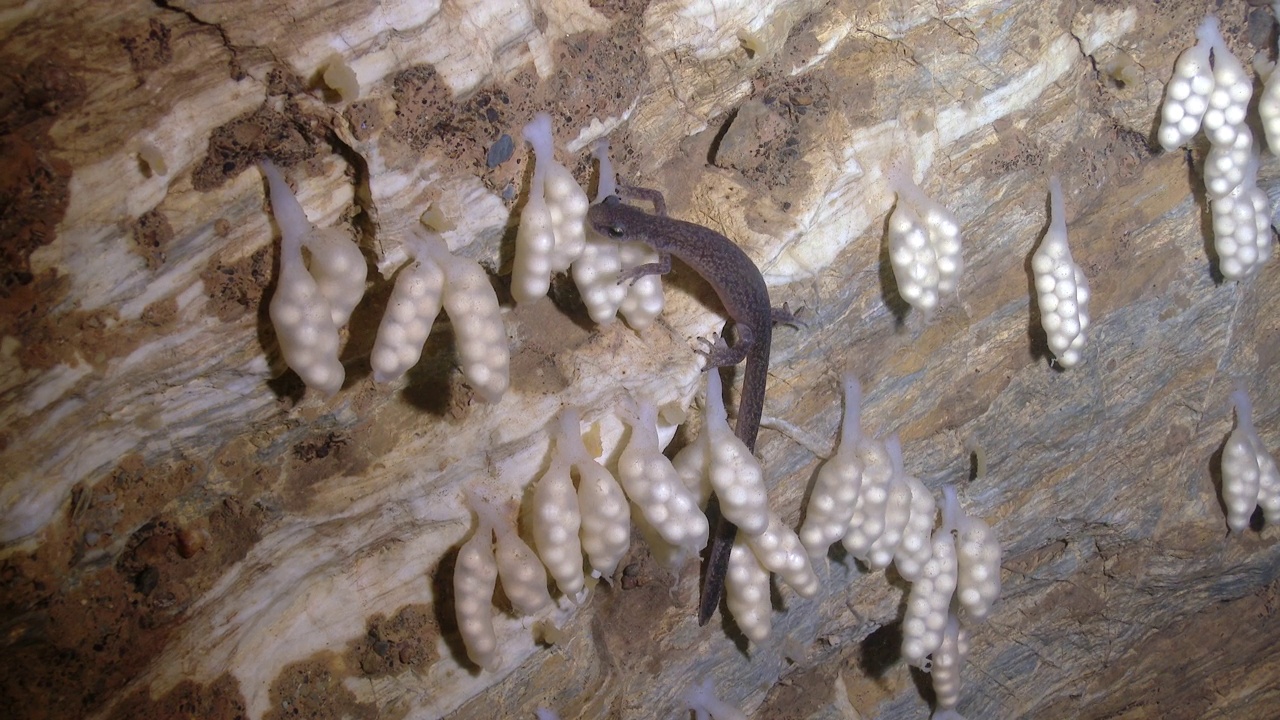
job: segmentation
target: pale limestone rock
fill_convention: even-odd
[[[513,338],[512,387],[498,405],[471,404],[442,337],[396,390],[374,386],[364,365],[391,281],[376,276],[343,341],[350,386],[330,400],[295,403],[264,317],[276,246],[261,178],[247,163],[271,149],[317,226],[352,228],[365,255],[386,275],[406,261],[402,238],[429,206],[453,222],[448,245],[493,269],[502,265],[513,200],[524,193],[523,163],[486,164],[489,151],[541,109],[553,112],[557,144],[572,153],[610,132],[622,178],[664,189],[674,214],[731,236],[762,266],[776,302],[810,308],[808,329],[776,331],[766,413],[834,437],[840,409],[836,377],[850,365],[866,383],[865,424],[910,438],[906,468],[933,489],[968,473],[967,444],[984,447],[989,472],[965,489],[969,511],[988,520],[1005,546],[1002,601],[974,632],[958,709],[968,717],[1099,716],[1181,705],[1200,716],[1274,717],[1276,698],[1247,691],[1275,678],[1273,608],[1280,557],[1274,530],[1225,539],[1210,460],[1230,428],[1230,376],[1243,377],[1256,396],[1255,424],[1266,447],[1280,446],[1277,406],[1277,273],[1266,268],[1250,283],[1215,286],[1208,270],[1200,211],[1182,155],[1150,153],[1164,83],[1204,9],[1181,4],[749,2],[652,2],[639,17],[596,10],[586,0],[414,2],[29,3],[1,11],[6,177],[0,367],[0,598],[12,611],[0,672],[5,705],[67,717],[160,716],[183,698],[228,695],[256,720],[300,701],[298,671],[355,714],[528,718],[536,705],[560,703],[561,717],[675,717],[688,678],[715,674],[719,696],[753,716],[923,718],[928,710],[901,665],[875,668],[873,634],[900,618],[901,587],[836,561],[817,569],[821,592],[772,615],[772,639],[743,656],[717,621],[699,630],[694,617],[696,572],[662,575],[635,542],[638,583],[597,588],[581,608],[556,611],[566,639],[548,649],[517,618],[495,613],[502,667],[479,675],[435,623],[450,564],[471,523],[458,488],[478,482],[494,497],[519,497],[547,455],[548,424],[563,405],[581,407],[608,463],[616,460],[623,389],[667,409],[664,441],[700,379],[689,340],[719,329],[721,317],[686,271],[671,279],[664,315],[640,335],[620,323],[589,335],[553,305],[504,313]],[[944,190],[967,235],[959,294],[929,323],[898,328],[883,295],[880,239],[892,196],[880,167],[909,142],[925,192]],[[1093,288],[1090,362],[1066,374],[1036,361],[1026,264],[1029,242],[1044,232],[1044,179],[1056,171],[1071,190],[1073,249]],[[713,139],[737,106],[768,96],[797,142],[760,176],[706,165]],[[764,430],[758,443],[772,502],[792,528],[816,459],[778,433]],[[328,104],[313,81],[336,52],[360,80],[359,102]],[[1121,48],[1143,71],[1122,89],[1097,78],[1090,57]],[[1246,58],[1248,3],[1231,0],[1217,10],[1229,45]],[[415,91],[427,118],[458,120],[456,132],[396,119]],[[162,153],[168,174],[150,173],[136,155],[146,145]],[[1267,161],[1258,184],[1274,190],[1277,166]],[[210,149],[249,148],[225,161]],[[395,651],[375,653],[373,633]]]

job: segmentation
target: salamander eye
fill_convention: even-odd
[[[622,227],[615,225],[611,225],[606,228],[606,231],[609,237],[617,239],[617,238],[621,238],[625,235],[625,231]]]

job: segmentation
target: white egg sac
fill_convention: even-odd
[[[771,607],[769,573],[760,563],[755,553],[747,546],[744,535],[739,534],[732,547],[725,579],[725,596],[727,607],[735,623],[747,638],[758,643],[768,638],[771,628]]]
[[[1088,308],[1089,290],[1088,282],[1080,268],[1074,263],[1067,242],[1067,228],[1061,187],[1056,177],[1050,178],[1051,215],[1049,229],[1032,257],[1032,268],[1042,326],[1046,333],[1050,349],[1063,367],[1073,367],[1081,361],[1089,320]]]
[[[427,254],[419,250],[411,252],[415,260],[399,272],[386,309],[381,320],[370,359],[376,382],[387,382],[399,378],[419,361],[426,340],[441,309],[445,280],[444,272]]]
[[[316,231],[277,168],[264,161],[261,168],[268,181],[273,212],[282,233],[280,269],[276,290],[269,305],[269,312],[285,362],[297,373],[307,387],[318,391],[327,396],[336,393],[344,383],[345,371],[338,357],[339,334],[334,312],[320,286],[305,266],[302,248]]]
[[[1157,136],[1159,143],[1167,152],[1187,143],[1199,131],[1214,84],[1214,79],[1210,61],[1211,46],[1208,42],[1202,41],[1181,53],[1175,64],[1173,76],[1166,87]]]

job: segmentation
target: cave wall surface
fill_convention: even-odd
[[[580,407],[609,447],[624,392],[656,401],[674,423],[695,399],[700,377],[694,342],[723,321],[710,289],[682,267],[667,279],[667,312],[647,331],[591,324],[568,279],[557,279],[549,299],[516,309],[507,292],[514,234],[532,159],[518,132],[536,111],[551,112],[561,159],[586,186],[593,176],[587,145],[608,134],[622,180],[664,190],[673,215],[715,228],[739,242],[764,271],[775,304],[806,308],[805,326],[776,330],[765,413],[831,446],[840,419],[839,375],[850,369],[864,382],[866,427],[902,435],[907,468],[933,489],[956,481],[964,506],[993,525],[1004,546],[1003,597],[989,621],[973,628],[960,709],[967,717],[1199,718],[1280,716],[1280,548],[1274,527],[1228,537],[1218,492],[1220,449],[1234,422],[1226,398],[1238,381],[1250,391],[1263,443],[1280,451],[1280,270],[1238,285],[1217,279],[1199,167],[1204,152],[1153,152],[1157,110],[1175,58],[1212,5],[1237,56],[1275,56],[1271,11],[1247,2],[673,0],[389,1],[106,0],[53,3],[30,0],[0,8],[0,705],[29,718],[529,717],[542,705],[569,717],[680,718],[679,692],[704,676],[752,718],[927,718],[928,680],[896,659],[905,583],[834,555],[818,569],[824,588],[813,600],[780,591],[772,641],[748,651],[730,620],[696,626],[697,567],[664,571],[637,535],[622,578],[556,613],[565,637],[552,646],[537,642],[527,622],[499,613],[502,668],[478,674],[464,657],[449,596],[455,551],[472,527],[459,488],[472,484],[514,504],[545,466],[552,418],[564,406]],[[456,368],[450,323],[438,320],[421,363],[400,382],[375,386],[367,359],[408,231],[428,209],[450,221],[449,246],[491,271],[512,347],[512,390],[492,406],[474,397]],[[313,223],[350,231],[374,272],[344,341],[345,388],[325,401],[284,367],[266,311],[276,278],[278,235],[255,161],[267,156],[283,167]],[[883,229],[893,198],[883,171],[907,156],[926,191],[959,215],[967,265],[958,290],[931,318],[905,312],[889,271]],[[1047,178],[1062,178],[1073,252],[1092,285],[1090,342],[1081,367],[1054,368],[1030,299],[1029,256],[1047,226]],[[773,505],[794,528],[820,458],[792,431],[763,429],[758,442]],[[342,99],[320,81],[331,61],[356,71],[360,97]],[[1259,184],[1280,198],[1280,163],[1264,158]]]

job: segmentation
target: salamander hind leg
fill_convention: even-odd
[[[788,302],[781,307],[771,307],[771,321],[773,325],[786,325],[798,328],[807,328],[807,323],[801,319],[801,315],[808,315],[807,308],[803,307],[798,308],[794,311],[790,310]]]
[[[734,328],[736,336],[735,342],[731,345],[727,344],[723,337],[713,335],[714,339],[698,338],[705,347],[694,350],[706,358],[705,369],[736,365],[746,357],[754,340],[754,334],[749,326],[735,323]]]

